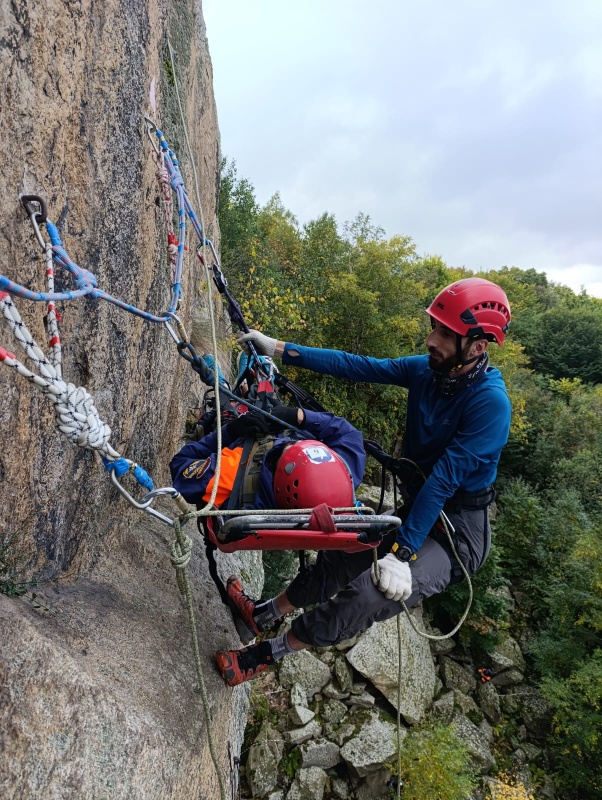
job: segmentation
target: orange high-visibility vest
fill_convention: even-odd
[[[222,455],[218,487],[214,503],[216,506],[221,507],[229,497],[232,491],[242,456],[243,447],[237,447],[233,449],[227,448],[221,450]],[[209,502],[215,481],[215,474],[209,482],[203,497],[204,502]]]

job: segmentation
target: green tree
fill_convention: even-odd
[[[562,681],[552,678],[544,678],[542,686],[544,693],[554,710],[553,731],[549,741],[552,751],[558,787],[563,797],[578,800],[598,800],[602,795],[602,765],[600,759],[600,751],[602,743],[602,650],[597,649],[589,660],[578,664],[568,679]]]
[[[259,207],[255,199],[254,189],[247,179],[238,179],[236,162],[223,159],[221,166],[221,176],[218,203],[219,220],[221,237],[221,260],[229,280],[240,281],[240,273],[250,265],[251,251],[258,235],[258,227]]]
[[[593,308],[558,308],[544,313],[540,319],[538,331],[529,352],[534,368],[557,379],[566,378],[578,378],[587,383],[602,383],[602,313]]]

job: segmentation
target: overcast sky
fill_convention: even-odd
[[[285,205],[303,224],[327,211],[341,224],[363,212],[390,235],[411,235],[420,254],[439,254],[449,266],[465,266],[472,270],[514,266],[545,271],[550,279],[602,298],[602,1],[594,0],[371,0],[202,0],[211,56],[223,154],[236,160],[239,176],[250,180],[262,205],[278,190]]]

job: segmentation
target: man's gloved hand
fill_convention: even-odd
[[[410,597],[412,590],[412,577],[409,563],[398,560],[394,554],[390,553],[378,560],[379,576],[377,580],[375,566],[373,563],[371,575],[373,583],[380,591],[384,593],[387,599],[397,601],[405,600]]]
[[[267,418],[251,409],[245,414],[229,422],[227,426],[227,431],[232,440],[253,436],[266,435],[269,431],[269,424]]]
[[[256,330],[252,329],[247,333],[243,334],[237,338],[237,343],[246,350],[248,351],[245,346],[248,341],[252,342],[258,354],[272,357],[274,356],[277,340],[267,336]]]
[[[283,405],[278,405],[270,410],[271,415],[281,420],[285,423],[299,428],[304,426],[305,421],[305,412],[301,409],[288,407]],[[275,423],[271,423],[271,428],[275,430],[282,431],[283,427]]]

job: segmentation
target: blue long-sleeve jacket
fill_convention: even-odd
[[[217,433],[213,432],[199,441],[189,442],[173,457],[169,465],[173,485],[189,503],[201,503],[208,485],[214,474],[217,457]],[[359,486],[363,476],[366,460],[362,434],[345,419],[326,412],[315,412],[307,410],[303,432],[311,438],[321,441],[344,459],[350,471],[355,489]],[[253,507],[259,509],[272,509],[277,507],[273,491],[273,472],[278,456],[285,445],[296,439],[304,438],[292,432],[291,436],[283,436],[277,439],[273,447],[267,454],[262,463],[259,480],[259,487]],[[222,430],[222,448],[232,448],[243,445],[243,439],[232,440],[226,425]],[[193,465],[193,469],[187,469]]]
[[[388,359],[379,359],[331,350],[304,347],[287,343],[283,356],[283,363],[357,381],[398,385],[408,389],[406,426],[403,455],[419,465],[427,477],[398,536],[399,543],[408,546],[414,553],[418,550],[434,524],[445,503],[459,489],[471,492],[486,488],[494,482],[501,451],[508,439],[511,413],[511,405],[501,373],[496,368],[488,367],[481,379],[451,397],[444,396],[437,390],[426,355]]]

